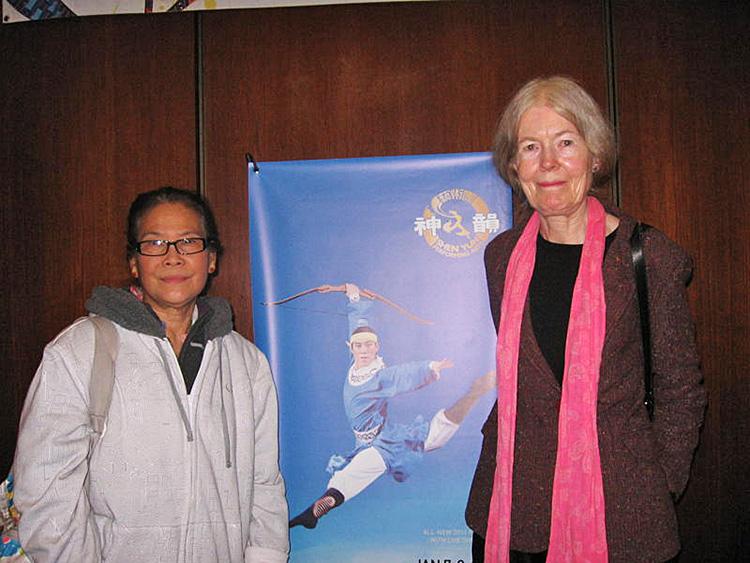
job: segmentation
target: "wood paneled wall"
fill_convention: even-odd
[[[749,41],[741,40],[750,28],[750,10],[747,3],[638,3],[619,1],[614,2],[616,72],[621,148],[621,201],[623,208],[651,224],[656,225],[690,251],[696,262],[694,280],[690,291],[709,402],[704,429],[687,494],[679,505],[684,561],[750,561],[750,428],[748,412],[750,401],[750,235],[748,215],[750,180],[750,104]]]
[[[125,259],[125,219],[130,201],[142,190],[162,184],[196,185],[196,100],[194,16],[98,18],[0,26],[0,156],[3,242],[0,251],[5,269],[6,286],[2,294],[0,350],[3,356],[0,449],[2,474],[8,469],[14,448],[16,424],[24,398],[46,342],[84,311],[83,304],[94,285],[125,283],[128,278]]]
[[[711,404],[692,483],[679,508],[685,546],[682,561],[731,561],[749,557],[747,441],[748,367],[748,222],[744,217],[748,183],[748,46],[741,38],[748,28],[748,8],[738,2],[716,10],[713,1],[634,3],[617,0],[565,0],[549,3],[480,1],[377,4],[101,18],[0,26],[0,149],[3,243],[0,250],[8,275],[0,313],[0,344],[6,367],[2,380],[5,408],[0,413],[0,470],[9,466],[23,396],[47,341],[83,311],[83,302],[94,284],[125,282],[124,221],[128,203],[137,192],[166,184],[202,189],[214,207],[227,251],[213,291],[232,300],[240,333],[252,335],[245,155],[250,150],[259,161],[487,150],[498,114],[517,87],[532,76],[559,73],[576,76],[604,107],[612,106],[619,121],[621,156],[619,197],[626,210],[663,229],[696,257],[696,277],[691,291]]]
[[[482,2],[387,4],[209,13],[203,17],[205,111],[206,193],[216,210],[227,248],[221,276],[216,279],[215,290],[233,297],[237,327],[247,335],[251,329],[248,256],[247,179],[243,155],[250,150],[258,161],[479,151],[488,149],[499,113],[518,85],[539,74],[562,73],[578,76],[604,106],[607,102],[603,14],[599,0],[589,0],[541,6],[531,3]],[[553,32],[530,49],[528,41],[540,21],[551,21]]]

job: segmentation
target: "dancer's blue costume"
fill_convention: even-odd
[[[386,465],[387,471],[396,481],[403,481],[408,478],[411,468],[423,457],[424,443],[429,431],[429,424],[419,415],[410,425],[391,422],[388,416],[388,401],[395,396],[424,387],[437,379],[438,375],[430,369],[428,360],[385,367],[372,367],[372,376],[366,375],[359,378],[347,376],[343,390],[344,405],[355,440],[354,449],[345,456],[335,455],[330,458],[327,469],[331,473],[341,470],[361,451],[369,447],[375,447],[381,455]],[[366,315],[373,302],[368,298],[349,302],[349,335],[359,326],[370,326]]]

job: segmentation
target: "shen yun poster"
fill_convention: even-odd
[[[253,306],[256,343],[269,357],[279,391],[281,464],[290,505],[291,562],[367,562],[470,561],[471,534],[462,517],[481,442],[481,427],[495,399],[494,354],[496,340],[487,302],[483,261],[483,248],[495,235],[511,226],[511,191],[496,175],[488,153],[465,154],[264,163],[249,168]]]

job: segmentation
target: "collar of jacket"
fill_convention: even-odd
[[[127,329],[155,337],[162,338],[166,337],[164,326],[151,307],[140,301],[125,288],[113,288],[104,286],[95,287],[90,297],[85,304],[87,311],[104,317]],[[233,326],[231,308],[226,300],[216,297],[203,296],[198,298],[197,302],[199,318],[207,316],[206,322],[205,333],[208,340],[229,334]]]

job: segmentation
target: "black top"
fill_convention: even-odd
[[[567,331],[574,286],[579,266],[583,245],[560,244],[547,241],[539,234],[537,238],[537,249],[534,270],[529,289],[531,318],[535,336],[539,344],[542,353],[558,381],[562,386]],[[605,255],[615,237],[616,229],[606,237]]]
[[[201,364],[205,349],[205,346],[209,339],[207,333],[206,328],[214,312],[207,308],[198,305],[199,314],[198,319],[193,323],[183,344],[178,360],[182,372],[186,387],[187,393],[190,394]]]

